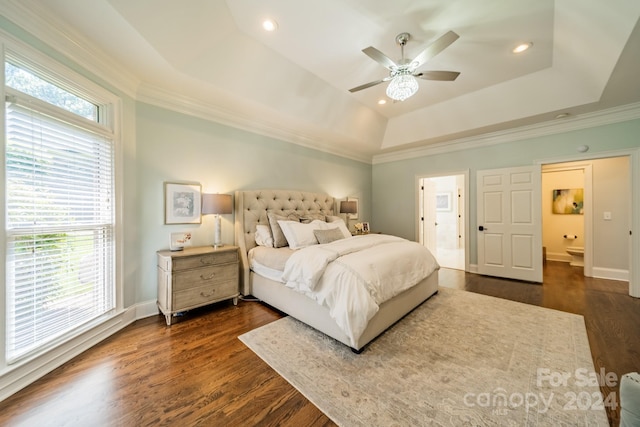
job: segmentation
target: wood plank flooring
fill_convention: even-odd
[[[172,326],[167,328],[162,315],[140,320],[0,403],[0,426],[151,426],[170,425],[193,426],[246,426],[250,425],[323,426],[335,425],[328,418],[237,339],[238,335],[282,317],[281,313],[259,303],[241,301],[236,307],[227,301],[188,313]],[[584,315],[596,371],[602,368],[619,376],[640,368],[640,300],[629,297],[626,283],[583,277],[577,269],[565,263],[547,262],[543,286],[481,276],[448,269],[441,269],[441,286],[451,287]],[[619,410],[607,410],[612,425],[618,425]],[[619,391],[617,387],[602,387],[603,394]]]

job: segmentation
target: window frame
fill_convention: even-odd
[[[77,66],[64,64],[25,44],[0,31],[0,47],[2,84],[0,86],[0,95],[4,99],[15,90],[7,87],[5,81],[5,61],[26,69],[41,78],[91,102],[98,106],[98,122],[80,116],[36,98],[31,97],[44,109],[50,109],[70,122],[90,127],[101,133],[109,133],[114,145],[113,164],[114,198],[113,202],[114,228],[114,251],[113,266],[115,309],[73,330],[60,339],[51,342],[39,349],[17,359],[8,364],[7,357],[7,333],[6,326],[0,327],[0,377],[5,373],[28,365],[46,363],[69,347],[74,348],[82,337],[91,331],[95,335],[99,326],[107,327],[109,321],[123,313],[122,258],[122,244],[123,240],[122,225],[122,146],[121,141],[122,99],[99,84],[85,77],[76,70]],[[0,210],[1,231],[3,243],[0,247],[0,277],[0,317],[5,324],[7,313],[7,240],[6,203],[1,203]],[[6,177],[5,163],[6,153],[6,107],[0,114],[0,129],[3,138],[0,150],[3,160],[0,167],[0,173]],[[0,198],[6,201],[6,179],[0,187]],[[31,96],[20,92],[22,98]]]

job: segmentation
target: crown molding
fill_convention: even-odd
[[[108,55],[70,26],[41,6],[31,2],[23,2],[16,0],[1,0],[0,5],[0,14],[13,23],[48,45],[55,51],[65,56],[72,61],[78,64],[96,76],[133,98],[140,83],[140,79],[123,66],[117,63]]]
[[[427,156],[501,144],[561,133],[579,130],[621,122],[638,119],[640,118],[640,102],[595,112],[582,114],[574,117],[561,119],[502,131],[493,132],[481,135],[432,144],[428,146],[374,155],[372,161],[372,165],[412,159]]]
[[[182,95],[144,82],[139,88],[136,99],[139,101],[176,112],[214,122],[253,133],[291,143],[311,149],[364,163],[371,164],[371,156],[348,150],[341,150],[331,146],[326,146],[320,138],[314,138],[290,128],[285,128],[281,122],[277,127],[270,122],[260,120],[255,116],[246,116],[236,111],[223,108],[218,105]]]

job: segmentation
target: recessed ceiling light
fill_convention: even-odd
[[[263,21],[262,26],[265,31],[272,32],[278,29],[278,25],[276,21],[272,19],[268,18]]]
[[[524,43],[520,44],[513,49],[512,52],[515,53],[521,53],[527,50],[531,47],[532,47],[533,43],[529,42],[528,43]]]
[[[386,104],[387,101],[384,99],[380,99],[378,102],[379,105],[383,105]]]

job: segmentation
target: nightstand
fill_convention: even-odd
[[[186,248],[181,251],[171,251],[165,250],[157,252],[158,282],[158,307],[166,319],[167,325],[171,325],[174,314],[192,309],[231,298],[236,306],[239,294],[239,259],[237,246],[226,246],[215,248],[211,246],[201,247]]]

